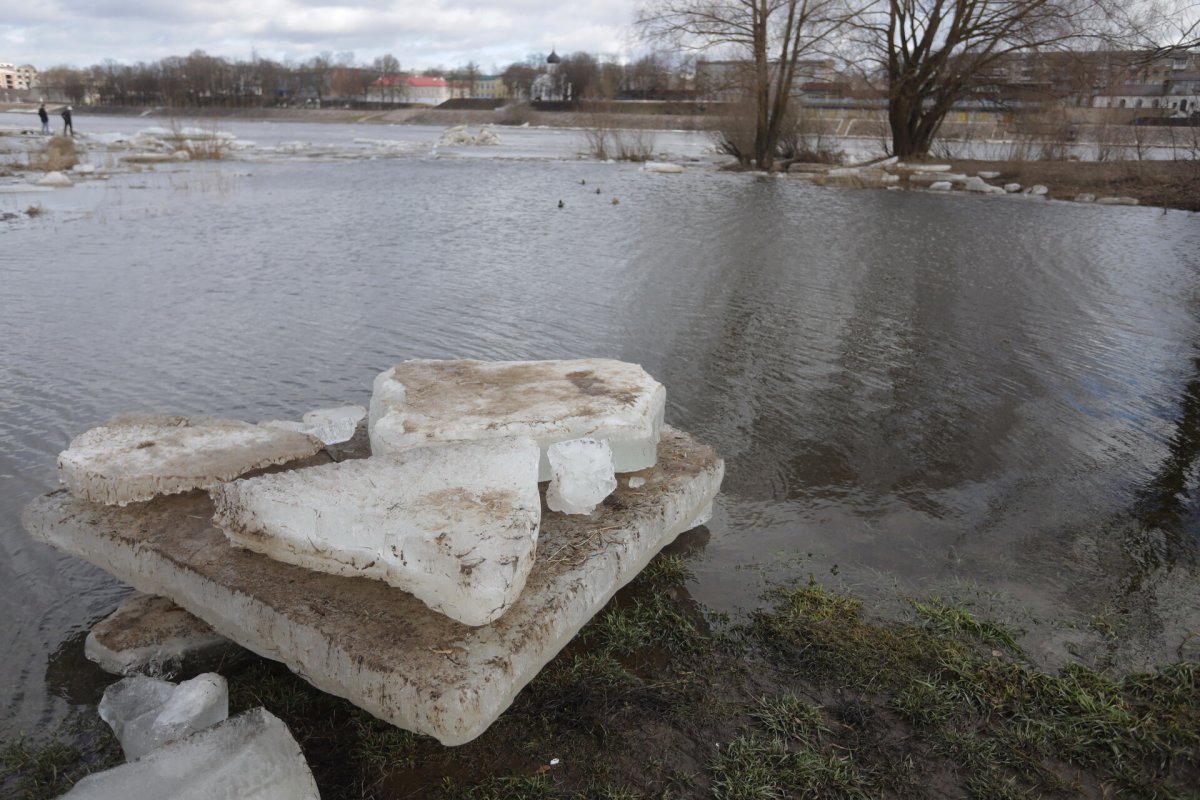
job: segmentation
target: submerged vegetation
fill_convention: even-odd
[[[401,731],[332,696],[320,693],[276,663],[258,659],[229,674],[232,714],[261,704],[287,722],[306,754],[325,798],[468,798],[479,800],[721,798],[729,800],[949,796],[1004,798],[1107,796],[1169,798],[1190,796],[1200,779],[1200,663],[1180,662],[1151,673],[1114,676],[1073,664],[1055,676],[1028,665],[1017,646],[1018,633],[938,597],[912,600],[916,618],[910,625],[865,619],[861,601],[811,582],[774,587],[745,619],[735,623],[707,614],[686,595],[687,565],[679,555],[661,555],[580,633],[482,737],[461,747],[447,749],[428,737]],[[53,797],[86,772],[119,761],[120,750],[98,723],[60,732],[60,740],[36,747],[24,740],[4,747],[0,785],[15,797]]]

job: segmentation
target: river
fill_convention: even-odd
[[[407,357],[529,359],[604,356],[639,362],[668,388],[668,421],[714,445],[728,463],[723,493],[692,562],[691,595],[713,609],[735,613],[751,607],[769,581],[807,578],[866,597],[870,613],[903,617],[906,597],[940,595],[1019,627],[1031,656],[1052,669],[1073,657],[1120,668],[1143,668],[1200,652],[1197,467],[1200,450],[1200,223],[1187,213],[986,197],[818,188],[800,181],[715,171],[694,134],[666,134],[661,142],[678,158],[700,158],[677,176],[578,158],[579,132],[501,132],[503,148],[435,148],[433,131],[237,122],[238,139],[258,142],[231,160],[125,171],[98,149],[88,157],[113,167],[112,177],[53,192],[0,192],[0,210],[19,217],[0,224],[0,623],[8,655],[0,667],[0,736],[50,730],[74,705],[95,700],[106,678],[82,658],[82,634],[130,591],[98,569],[34,542],[20,529],[20,510],[31,498],[56,486],[55,457],[73,436],[121,411],[146,410],[257,419],[297,419],[310,408],[367,402],[373,376]],[[89,122],[112,132],[139,127],[127,119]],[[391,148],[354,139],[413,141]]]

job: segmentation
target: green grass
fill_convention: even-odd
[[[405,796],[475,800],[636,800],[919,797],[928,793],[1008,800],[1104,793],[1139,798],[1186,798],[1200,785],[1200,663],[1183,662],[1149,673],[1118,676],[1076,665],[1049,674],[1026,664],[1014,631],[937,598],[912,601],[918,617],[913,625],[868,620],[860,600],[814,583],[773,587],[758,608],[732,623],[704,613],[680,589],[691,576],[683,559],[668,556],[657,559],[539,674],[483,736],[461,747],[445,748],[431,738],[398,730],[337,698],[318,691],[278,664],[256,659],[229,672],[232,713],[261,704],[285,720],[304,751],[326,800]],[[59,796],[82,774],[120,756],[110,735],[103,730],[63,729],[58,741],[36,744],[23,739],[3,747],[0,795],[34,799]]]

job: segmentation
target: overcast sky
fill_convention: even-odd
[[[330,0],[11,0],[0,14],[0,61],[32,64],[40,70],[56,65],[87,66],[111,59],[125,64],[200,51],[245,61],[255,52],[262,58],[303,60],[318,53],[354,52],[355,62],[367,62],[384,53],[394,54],[404,68],[455,67],[472,60],[486,70],[556,48],[560,54],[580,51],[626,56],[638,46],[630,39],[635,0],[348,0],[341,2]]]

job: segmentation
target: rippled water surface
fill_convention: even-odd
[[[1198,630],[1196,461],[1200,443],[1200,219],[1183,213],[912,193],[818,189],[797,181],[725,174],[698,167],[676,176],[584,161],[441,158],[423,154],[399,159],[189,164],[35,196],[0,195],[0,212],[39,202],[49,213],[0,224],[0,604],[7,657],[0,668],[1,734],[48,728],[72,704],[95,698],[100,679],[82,656],[82,634],[129,591],[98,569],[31,541],[19,527],[20,509],[55,484],[54,458],[71,437],[121,411],[142,409],[259,419],[296,418],[310,408],[367,401],[373,376],[398,360],[415,357],[518,359],[605,356],[640,362],[668,387],[668,420],[713,444],[727,460],[727,478],[690,590],[702,602],[730,612],[751,606],[767,580],[806,576],[865,595],[878,613],[896,613],[907,595],[938,593],[1023,627],[1030,652],[1052,666],[1072,654],[1138,668],[1186,654]]]

